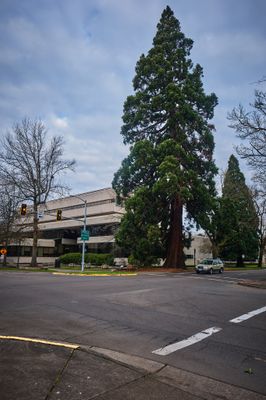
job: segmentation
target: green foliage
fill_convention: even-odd
[[[129,254],[131,251],[134,258],[134,265],[146,266],[155,263],[159,257],[163,256],[163,249],[161,233],[157,223],[158,218],[158,214],[163,213],[164,211],[163,207],[158,207],[155,214],[154,203],[155,201],[159,206],[158,198],[151,193],[148,188],[143,187],[138,189],[133,197],[129,198],[126,202],[126,214],[122,219],[120,228],[116,236],[116,240],[119,246],[122,246]]]
[[[131,265],[137,267],[139,266],[139,261],[135,259],[133,255],[131,255],[128,257],[128,261],[129,265]]]
[[[113,255],[109,254],[85,253],[85,263],[90,263],[90,264],[99,266],[105,264],[109,265],[113,265],[114,264],[114,260]],[[69,264],[77,264],[77,265],[81,264],[81,253],[68,253],[61,256],[60,257],[61,263],[66,265]]]
[[[244,176],[240,170],[238,160],[232,155],[229,160],[228,167],[224,181],[221,203],[221,222],[219,236],[219,240],[221,244],[221,256],[226,259],[232,260],[236,259],[239,266],[243,265],[242,254],[248,260],[256,259],[258,252],[258,220],[255,208],[250,190],[246,185]]]
[[[81,254],[79,253],[68,253],[61,256],[60,255],[60,260],[62,264],[81,264]]]
[[[146,56],[142,55],[136,65],[136,74],[133,80],[134,94],[127,98],[124,105],[123,124],[121,131],[125,144],[131,144],[129,156],[123,160],[121,167],[114,176],[113,186],[120,198],[129,198],[126,202],[126,213],[116,238],[119,245],[132,254],[134,258],[145,264],[150,263],[152,258],[165,255],[176,266],[182,262],[183,258],[181,253],[176,254],[174,247],[177,240],[182,240],[182,210],[185,205],[192,218],[197,219],[199,213],[206,209],[205,204],[215,192],[213,177],[217,172],[212,156],[214,145],[212,130],[215,128],[209,124],[217,101],[215,94],[206,95],[203,88],[202,80],[203,72],[200,65],[193,65],[189,57],[193,42],[181,32],[179,22],[175,17],[170,7],[166,7],[159,22],[156,35],[153,41],[153,46]],[[178,228],[176,222],[179,218]],[[183,244],[179,247],[182,251]],[[175,252],[176,256],[171,257]]]

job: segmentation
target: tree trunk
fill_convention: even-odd
[[[34,203],[34,207],[33,224],[33,240],[32,253],[31,266],[32,268],[37,267],[37,252],[38,234],[38,219],[37,208],[37,204]]]
[[[167,254],[165,262],[163,267],[170,268],[185,268],[184,259],[183,248],[182,231],[182,227],[183,205],[179,195],[171,202],[171,210],[170,227],[168,243],[167,248]]]
[[[266,241],[265,238],[260,238],[259,246],[259,250],[258,265],[259,268],[262,268],[263,254],[264,254],[265,242]]]
[[[244,266],[244,262],[242,254],[237,257],[236,267],[243,268]]]
[[[217,244],[213,242],[212,243],[212,256],[214,259],[218,258],[219,254],[219,248]]]

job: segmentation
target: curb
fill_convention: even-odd
[[[137,273],[123,274],[118,274],[120,273],[114,274],[89,274],[73,273],[55,272],[51,272],[52,275],[74,276],[91,277],[98,277],[105,276],[103,277],[109,276],[113,277],[117,276],[121,277],[122,276],[135,276],[139,275]]]
[[[72,344],[63,342],[56,342],[43,339],[39,339],[23,337],[13,336],[4,336],[0,335],[0,340],[8,340],[21,341],[44,344],[53,346],[62,347],[63,347],[75,350],[79,348],[80,346],[76,344]]]

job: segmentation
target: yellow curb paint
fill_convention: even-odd
[[[62,273],[54,272],[51,274],[56,275],[60,275],[77,276],[94,277],[94,276],[98,277],[105,276],[137,276],[137,273],[127,274],[87,274],[69,273]]]
[[[56,346],[60,347],[64,347],[72,349],[76,349],[79,348],[79,345],[74,344],[70,344],[58,342],[55,342],[42,339],[36,339],[23,337],[11,336],[1,336],[0,334],[0,339],[9,340],[13,340],[30,342],[44,344]]]

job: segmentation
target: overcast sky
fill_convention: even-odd
[[[228,126],[227,113],[240,103],[246,106],[252,101],[256,81],[266,75],[266,26],[265,22],[266,0],[74,0],[0,0],[0,134],[4,135],[14,124],[26,116],[43,120],[50,134],[59,134],[65,137],[65,157],[77,159],[76,173],[68,174],[64,179],[72,188],[72,193],[79,193],[110,186],[114,174],[129,151],[123,144],[120,133],[123,104],[127,96],[132,94],[132,82],[136,63],[142,53],[146,53],[151,47],[157,24],[164,8],[169,5],[180,22],[182,31],[195,41],[191,56],[194,63],[200,63],[204,71],[204,84],[206,92],[215,92],[220,100],[216,109],[214,122],[216,126],[215,143],[215,159],[218,167],[224,169],[237,141],[234,133]],[[242,170],[249,175],[244,163],[241,163]]]

